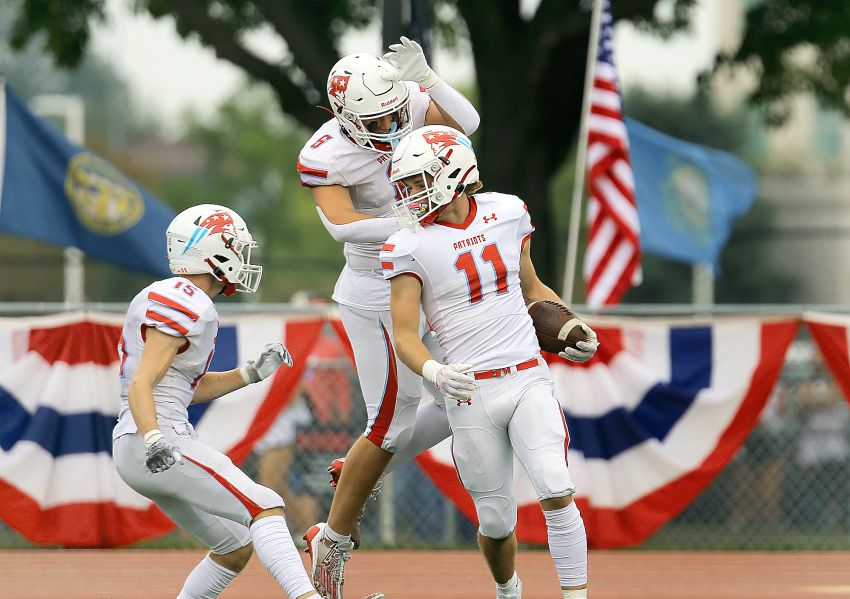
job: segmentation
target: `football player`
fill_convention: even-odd
[[[383,243],[399,226],[392,209],[398,193],[389,180],[390,155],[395,144],[410,131],[427,124],[446,124],[470,134],[478,127],[479,117],[471,103],[430,69],[419,44],[403,37],[384,58],[359,53],[344,57],[331,69],[326,87],[333,117],[315,132],[302,149],[297,167],[303,185],[310,188],[322,223],[335,240],[344,242],[345,265],[335,286],[333,297],[340,305],[341,319],[354,350],[356,368],[367,409],[366,430],[348,452],[327,521],[311,528],[305,536],[311,556],[314,582],[321,592],[330,580],[341,590],[343,565],[352,546],[351,533],[369,495],[394,453],[408,452],[407,459],[447,437],[449,432],[444,410],[433,401],[425,402],[417,415],[423,383],[418,374],[397,361],[392,346],[392,325],[389,310],[390,286],[383,278],[378,255]],[[419,334],[427,334],[424,319]]]
[[[572,496],[576,492],[566,463],[567,428],[525,304],[545,299],[560,303],[560,298],[537,277],[530,255],[531,221],[525,204],[518,197],[499,193],[476,193],[481,187],[475,154],[466,135],[446,126],[421,127],[399,143],[393,154],[391,180],[404,186],[396,207],[408,226],[389,237],[380,255],[385,277],[391,281],[391,309],[396,350],[402,362],[436,386],[446,397],[446,409],[453,436],[452,451],[459,477],[473,499],[480,525],[478,541],[494,578],[499,599],[520,599],[523,585],[515,570],[517,505],[513,489],[513,453],[519,457],[535,489],[546,520],[550,551],[555,563],[564,598],[587,598],[587,553],[584,523]],[[448,358],[448,364],[437,362],[421,340],[418,327],[422,308]],[[564,356],[580,362],[592,358],[598,345],[594,331],[583,325],[587,339],[564,351]]]
[[[119,475],[134,490],[150,499],[170,518],[211,550],[187,578],[177,599],[215,599],[247,563],[254,551],[290,598],[318,597],[301,561],[284,519],[284,502],[277,493],[252,481],[227,456],[197,440],[186,410],[190,404],[206,402],[272,376],[282,364],[293,365],[291,355],[281,343],[268,344],[258,358],[228,372],[207,372],[214,351],[219,322],[213,300],[219,295],[257,291],[263,268],[251,262],[251,250],[257,246],[241,217],[226,207],[206,204],[189,208],[176,216],[166,231],[169,266],[176,276],[153,283],[136,295],[129,306],[119,344],[121,409],[113,434],[113,456]]]

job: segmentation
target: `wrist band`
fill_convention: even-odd
[[[422,370],[422,377],[439,388],[437,384],[437,375],[444,365],[432,359],[428,359],[423,365]]]
[[[429,68],[428,73],[425,78],[417,82],[426,90],[428,90],[439,82],[440,80],[439,76],[433,70]]]
[[[163,433],[158,429],[153,429],[144,435],[145,448],[147,448],[164,437]]]

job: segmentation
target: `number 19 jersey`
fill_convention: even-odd
[[[525,204],[515,196],[490,192],[470,196],[470,214],[464,223],[456,224],[439,222],[416,229],[404,229],[392,235],[385,244],[380,255],[385,279],[406,275],[413,276],[421,281],[423,310],[450,362],[471,363],[475,371],[514,365],[539,355],[540,349],[533,326],[525,305],[519,281],[520,254],[534,230]]]
[[[162,380],[154,387],[153,392],[158,421],[164,426],[171,422],[185,422],[189,419],[187,409],[193,399],[197,385],[206,373],[213,356],[219,323],[216,309],[211,298],[185,278],[175,277],[153,283],[141,291],[130,303],[119,343],[120,366],[121,408],[117,424],[113,432],[113,439],[138,431],[128,405],[128,388],[139,364],[144,347],[148,329],[153,328],[170,336],[186,338]]]

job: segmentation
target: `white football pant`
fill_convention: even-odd
[[[568,438],[562,410],[555,396],[547,365],[539,358],[539,366],[494,378],[477,380],[470,403],[446,399],[446,409],[453,436],[452,452],[460,479],[474,500],[481,534],[494,539],[505,538],[515,529],[517,518],[517,507],[513,484],[513,456],[515,452],[527,473],[539,500],[570,495],[576,492],[566,464],[566,445]]]
[[[145,464],[146,454],[142,436],[138,433],[124,435],[115,440],[113,446],[113,458],[119,475],[133,489],[151,500],[173,521],[217,554],[225,554],[236,550],[251,542],[249,527],[253,518],[263,510],[285,506],[282,498],[275,492],[253,481],[224,454],[193,439],[194,431],[189,423],[174,423],[178,430],[161,424],[160,429],[168,442],[178,447],[184,459],[164,472],[152,473]]]

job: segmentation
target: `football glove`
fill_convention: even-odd
[[[383,69],[380,76],[386,80],[413,81],[418,83],[427,90],[438,82],[439,78],[433,70],[429,67],[422,48],[419,43],[402,36],[399,44],[393,44],[389,46],[390,51],[383,56],[393,69]]]
[[[256,361],[252,360],[248,361],[242,369],[242,374],[246,384],[257,383],[271,376],[283,363],[290,367],[294,364],[290,353],[284,345],[280,343],[273,343],[266,345],[262,353]]]
[[[471,364],[456,363],[444,365],[434,360],[427,360],[423,366],[422,376],[433,384],[446,396],[456,400],[464,400],[469,399],[474,388],[474,376],[465,373],[472,368]]]
[[[153,473],[157,473],[165,471],[172,467],[175,463],[182,462],[183,458],[181,452],[174,446],[167,442],[162,434],[159,430],[153,430],[145,435],[146,455],[146,467]]]
[[[571,361],[581,363],[586,362],[592,358],[598,349],[599,343],[595,332],[585,323],[580,324],[587,338],[585,341],[580,341],[576,343],[576,348],[568,347],[558,354],[561,357]]]

